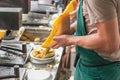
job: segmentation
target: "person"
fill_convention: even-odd
[[[50,47],[53,48],[57,48],[65,46],[74,45],[76,45],[76,52],[79,56],[79,59],[76,66],[76,70],[74,74],[74,80],[120,80],[120,38],[120,0],[80,0],[80,3],[77,15],[77,19],[76,36],[67,34],[69,35],[64,34],[59,36],[55,36],[54,39],[56,42],[56,44]]]

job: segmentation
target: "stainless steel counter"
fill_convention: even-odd
[[[29,64],[26,64],[27,70],[28,73],[29,71],[30,70],[45,70],[50,72],[51,76],[49,79],[46,80],[58,80],[59,72],[61,60],[62,55],[63,51],[63,48],[59,48],[55,50],[55,60],[52,62],[45,64],[34,63],[34,61],[30,60],[32,61],[27,63]],[[51,69],[50,65],[54,65],[53,66]]]
[[[62,48],[55,49],[55,60],[54,61],[49,63],[49,62],[45,64],[39,64],[39,62],[35,63],[37,62],[33,62],[35,61],[30,58],[30,61],[29,61],[25,64],[23,68],[20,68],[20,80],[28,80],[27,75],[29,72],[29,71],[34,70],[45,70],[49,72],[51,76],[46,80],[58,80],[60,66],[62,54],[63,52],[63,48],[61,47]],[[7,67],[0,67],[0,76],[5,75],[10,75],[14,74],[14,72],[13,68]],[[14,79],[3,79],[6,80],[16,80]],[[52,66],[52,67],[49,66],[53,65]],[[29,52],[28,54],[30,54]],[[38,77],[37,75],[36,77]]]

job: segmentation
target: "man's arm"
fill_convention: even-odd
[[[67,35],[63,35],[54,37],[54,40],[57,41],[57,44],[56,44],[51,47],[56,48],[57,48],[61,46],[73,45],[77,45],[87,49],[95,50],[100,51],[111,52],[109,53],[113,52],[119,48],[120,42],[119,32],[118,23],[118,19],[116,18],[102,22],[96,24],[97,28],[97,33],[92,34],[84,36],[79,36]]]
[[[120,43],[120,39],[119,35],[120,37],[119,33],[118,20],[117,18],[114,19],[102,22],[96,24],[97,28],[97,33],[85,36],[75,37],[75,40],[77,41],[73,41],[74,43],[75,44],[82,47],[89,49],[96,50],[100,51],[113,52],[119,48]]]

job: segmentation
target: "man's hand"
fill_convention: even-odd
[[[57,44],[52,45],[51,48],[57,48],[67,46],[72,45],[74,41],[74,36],[72,35],[59,35],[61,36],[56,36],[52,39],[57,42],[55,43]]]

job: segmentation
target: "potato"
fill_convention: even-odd
[[[42,40],[38,37],[37,36],[34,40],[34,42],[40,42]]]
[[[51,49],[47,52],[50,53],[54,53],[54,49]]]
[[[33,54],[34,58],[35,57],[40,53],[36,51],[35,51]]]
[[[45,58],[49,58],[54,56],[54,53],[49,53],[45,55]]]
[[[37,58],[49,58],[54,56],[55,55],[54,50],[55,49],[45,48],[42,47],[34,49],[33,56]]]
[[[43,57],[42,56],[42,54],[38,54],[34,57],[39,58]]]

